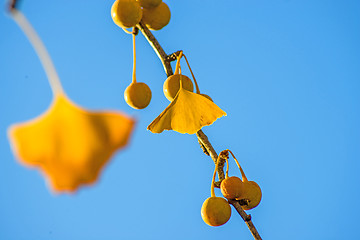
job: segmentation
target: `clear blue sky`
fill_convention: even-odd
[[[254,222],[263,238],[280,240],[327,239],[358,239],[360,181],[360,2],[355,0],[335,1],[331,0],[217,1],[165,0],[172,12],[170,24],[162,30],[154,33],[168,54],[182,49],[189,59],[202,91],[210,96],[229,115],[203,129],[218,152],[228,148],[234,152],[250,179],[260,183],[264,198],[258,207],[250,211]],[[137,79],[148,84],[152,90],[153,98],[148,108],[139,112],[128,107],[123,98],[123,90],[131,83],[132,60],[131,36],[126,34],[113,23],[110,16],[111,1],[34,1],[24,0],[20,6],[24,13],[32,23],[50,52],[65,90],[73,101],[89,109],[119,109],[138,118],[138,124],[130,145],[114,157],[95,186],[83,188],[75,195],[54,195],[49,191],[41,174],[37,170],[25,168],[17,163],[10,150],[6,130],[9,125],[36,117],[49,106],[52,96],[46,77],[38,59],[25,36],[3,10],[0,15],[0,239],[8,240],[151,239],[252,239],[246,225],[234,211],[230,221],[222,227],[214,228],[208,226],[201,220],[200,209],[203,202],[210,194],[210,184],[213,167],[212,160],[201,152],[195,136],[169,132],[154,135],[145,128],[169,103],[162,93],[162,84],[166,77],[159,60],[142,35],[137,36]],[[239,174],[233,161],[230,174]]]

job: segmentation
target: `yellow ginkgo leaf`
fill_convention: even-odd
[[[73,103],[64,95],[56,95],[50,108],[42,115],[37,118],[24,123],[16,124],[10,127],[8,132],[13,151],[22,164],[29,166],[40,168],[47,178],[53,190],[58,192],[63,191],[71,192],[76,190],[82,185],[94,183],[102,169],[116,150],[122,148],[127,144],[134,127],[134,120],[119,112],[91,112],[77,106]]]
[[[154,133],[160,133],[164,130],[173,130],[182,133],[194,134],[198,131],[204,126],[210,125],[219,118],[227,114],[222,110],[215,104],[211,101],[205,97],[199,94],[193,93],[182,88],[181,87],[178,93],[175,98],[163,112],[149,125],[147,129]]]

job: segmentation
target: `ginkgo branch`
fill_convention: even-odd
[[[144,23],[140,22],[137,26],[148,41],[158,56],[162,63],[165,70],[167,76],[173,75],[173,71],[170,62],[175,60],[178,55],[180,51],[174,53],[169,55],[167,55],[157,40],[151,32]],[[233,205],[233,206],[242,218],[247,225],[254,238],[254,239],[258,240],[262,239],[259,234],[251,219],[251,215],[246,214],[242,208],[239,201],[235,200],[229,200],[229,203]],[[205,154],[209,155],[211,157],[215,164],[217,163],[218,155],[212,146],[208,138],[200,129],[196,134],[199,142],[203,149]],[[216,184],[215,182],[215,187],[219,187],[221,182],[224,178],[224,169],[223,171],[226,156],[221,156],[219,159],[218,170],[217,168],[219,180]]]
[[[167,55],[157,40],[147,27],[141,21],[137,26],[148,41],[158,56],[162,63],[167,76],[173,75],[173,71],[170,63],[176,59],[180,51],[174,52],[173,54]],[[251,219],[251,215],[246,214],[242,208],[240,202],[236,200],[228,200],[229,203],[233,205],[233,206],[242,218],[247,225],[255,240],[262,240],[259,234]],[[217,162],[218,156],[216,152],[209,141],[207,137],[200,129],[196,134],[199,142],[205,153],[211,157],[215,165]],[[224,178],[224,173],[223,169],[225,161],[225,157],[220,156],[219,161],[221,161],[218,165],[218,170],[219,182],[215,183],[215,187],[219,187],[221,182]],[[10,11],[15,10],[18,2],[17,0],[10,0],[8,6]]]

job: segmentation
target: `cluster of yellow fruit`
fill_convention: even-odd
[[[173,101],[175,97],[179,91],[181,83],[182,88],[193,93],[194,87],[193,83],[191,79],[185,75],[181,74],[180,60],[183,56],[185,58],[195,83],[197,93],[207,98],[212,101],[212,100],[209,96],[205,94],[201,94],[195,78],[192,72],[188,61],[185,55],[181,52],[178,57],[178,60],[176,66],[175,73],[166,79],[163,85],[163,91],[165,96],[169,101]],[[135,35],[133,35],[134,57],[133,80],[131,84],[126,88],[124,95],[125,100],[130,107],[137,109],[142,109],[148,106],[151,100],[151,91],[149,87],[145,83],[141,82],[136,82],[136,62],[135,39]]]
[[[171,15],[170,10],[166,3],[162,2],[162,0],[116,0],[113,4],[111,10],[111,15],[114,22],[116,24],[127,32],[131,33],[125,29],[134,27],[142,21],[150,30],[160,30],[169,23]],[[136,82],[136,61],[135,38],[135,34],[133,34],[133,45],[134,59],[132,83],[125,89],[124,96],[125,100],[130,107],[137,109],[142,109],[148,106],[151,100],[152,94],[148,85],[142,82]]]
[[[111,11],[111,15],[113,20],[116,24],[122,28],[128,28],[135,27],[141,20],[150,30],[160,30],[169,23],[171,15],[170,10],[166,3],[162,2],[162,0],[116,0],[112,6]]]
[[[227,166],[226,175],[225,179],[221,183],[220,188],[222,193],[225,198],[239,200],[244,210],[249,210],[256,207],[260,203],[262,196],[261,190],[259,186],[256,182],[252,181],[248,181],[240,165],[236,159],[233,153],[229,150],[225,150],[220,153],[217,163],[218,163],[221,155],[224,154],[228,155],[228,152],[230,152],[237,164],[241,172],[242,180],[235,176],[229,177],[228,174],[229,165],[227,159]],[[224,198],[215,196],[214,188],[214,184],[217,168],[217,164],[214,173],[212,181],[211,192],[211,197],[205,200],[202,206],[201,213],[204,222],[211,226],[220,226],[226,223],[230,219],[231,213],[231,208],[228,202]]]

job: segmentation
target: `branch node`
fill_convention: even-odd
[[[214,183],[214,187],[219,188],[220,188],[221,182],[223,181],[217,181]]]
[[[139,31],[139,28],[138,27],[134,27],[132,33],[134,35],[138,35]]]
[[[229,154],[228,150],[224,150],[220,152],[219,157],[220,158],[224,159],[225,160],[229,158]]]
[[[11,13],[14,9],[16,9],[18,5],[18,1],[16,0],[10,0],[8,5],[8,9]]]
[[[249,200],[247,199],[240,199],[239,202],[240,205],[243,206],[248,206],[249,204]]]
[[[182,51],[183,50],[179,50],[175,52],[166,56],[165,61],[167,62],[171,62],[177,60],[177,58]]]
[[[250,222],[252,218],[251,214],[248,214],[245,219],[245,222]]]

